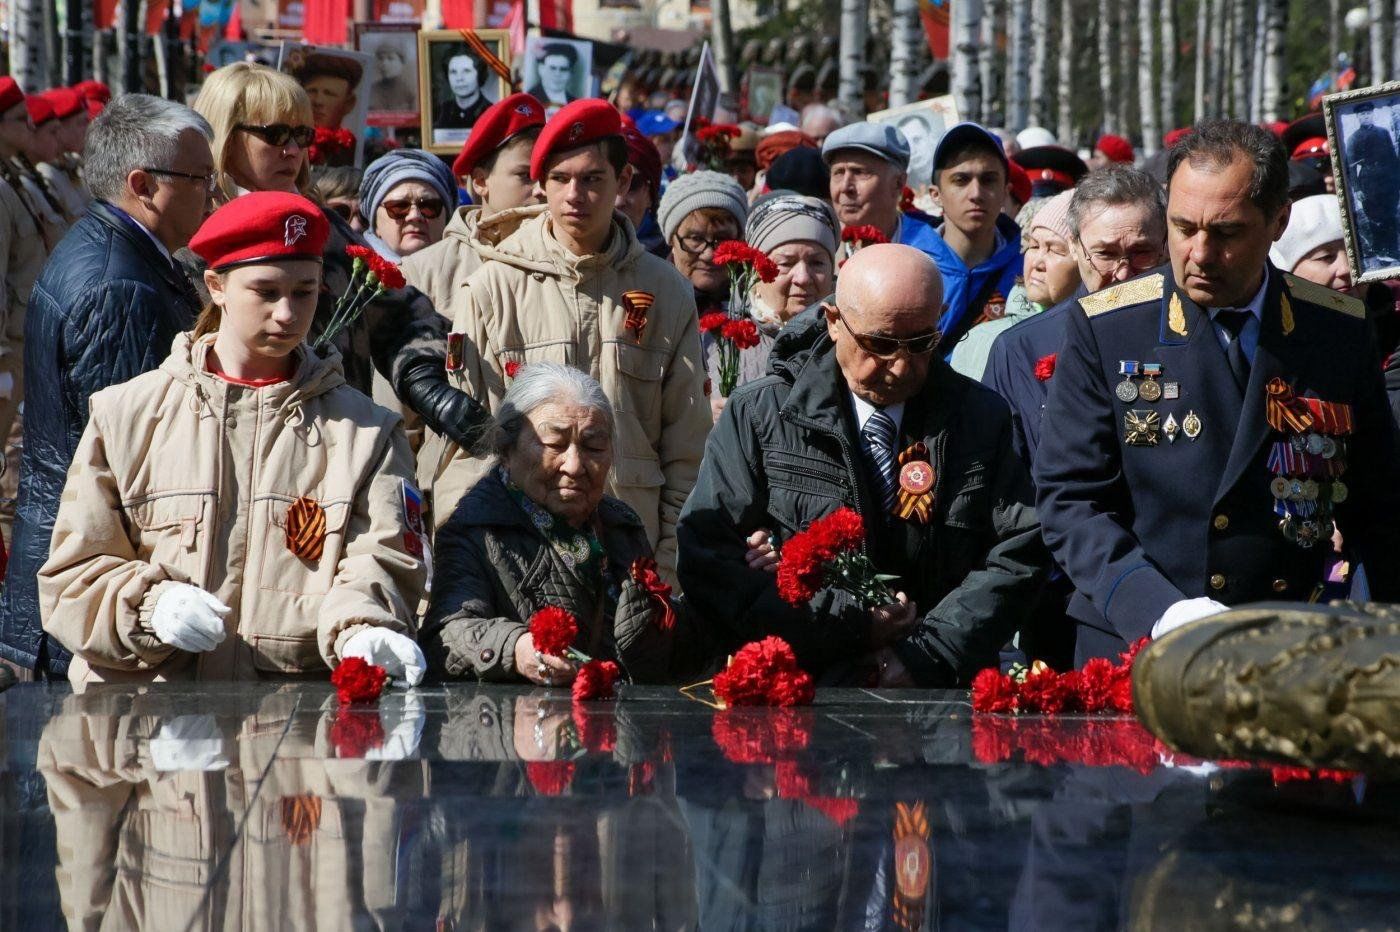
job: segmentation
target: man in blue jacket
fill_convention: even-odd
[[[94,392],[156,368],[167,355],[176,334],[191,327],[200,309],[200,300],[171,254],[186,245],[212,207],[210,196],[215,169],[211,151],[212,129],[203,118],[185,106],[145,95],[128,94],[111,103],[91,125],[85,150],[85,179],[95,201],[56,247],[32,292],[25,322],[25,397],[24,446],[12,553],[0,600],[0,657],[25,678],[63,678],[70,655],[43,633],[38,612],[36,573],[48,557],[51,534],[69,465],[88,420],[88,400]]]

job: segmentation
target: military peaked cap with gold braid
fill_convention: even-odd
[[[1150,301],[1160,300],[1164,292],[1164,275],[1160,272],[1145,277],[1131,280],[1094,293],[1080,299],[1079,303],[1085,314],[1091,318],[1101,314]]]

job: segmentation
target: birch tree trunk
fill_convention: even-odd
[[[1286,70],[1286,43],[1289,8],[1288,0],[1266,0],[1267,8],[1265,50],[1262,58],[1264,81],[1261,103],[1261,119],[1266,122],[1283,119],[1287,109],[1285,92]]]
[[[1175,127],[1177,120],[1177,63],[1179,50],[1176,35],[1176,0],[1160,0],[1160,45],[1161,57],[1160,114],[1161,128],[1164,132]]]
[[[734,60],[733,41],[729,5],[729,0],[712,0],[711,39],[711,53],[714,59],[721,91],[728,92],[734,90]]]
[[[1136,80],[1136,70],[1132,65],[1136,36],[1132,21],[1136,6],[1129,0],[1116,0],[1118,22],[1116,27],[1117,43],[1117,56],[1115,62],[1115,88],[1114,101],[1117,113],[1117,123],[1120,135],[1130,135],[1130,112]]]
[[[1140,111],[1141,144],[1144,155],[1149,156],[1154,155],[1160,147],[1160,125],[1158,115],[1158,96],[1155,81],[1159,75],[1155,69],[1154,52],[1156,45],[1154,28],[1157,18],[1153,0],[1138,0],[1138,31],[1139,41],[1138,68],[1138,95]]]
[[[891,79],[889,103],[891,107],[898,107],[914,101],[917,95],[916,89],[919,66],[918,45],[921,31],[918,13],[918,0],[894,0],[891,25],[890,56]]]
[[[1395,0],[1391,17],[1392,52],[1390,60],[1391,66],[1390,78],[1394,78],[1400,70],[1400,0]]]
[[[1193,122],[1200,122],[1208,116],[1206,92],[1209,58],[1209,14],[1210,0],[1198,0],[1195,45],[1193,113]]]
[[[953,36],[953,65],[951,85],[961,119],[974,120],[982,119],[982,105],[978,59],[981,30],[982,8],[981,0],[960,0],[952,5]]]
[[[1252,18],[1247,15],[1246,0],[1232,0],[1231,33],[1231,66],[1230,77],[1231,113],[1235,119],[1247,121],[1251,119],[1249,111],[1250,83],[1249,72],[1256,69],[1247,68],[1248,55],[1252,45],[1250,29]]]
[[[1049,61],[1049,0],[1031,0],[1031,15],[1032,45],[1030,67],[1030,123],[1045,127],[1050,121],[1050,113],[1048,93]]]
[[[838,99],[855,113],[863,114],[863,82],[862,71],[868,15],[867,0],[841,0],[841,26],[839,56],[839,76]]]
[[[1109,134],[1120,134],[1116,108],[1114,104],[1114,69],[1113,65],[1116,49],[1114,24],[1116,20],[1112,0],[1098,0],[1098,56],[1100,100],[1102,109],[1101,132]]]
[[[8,7],[9,55],[9,74],[25,89],[34,92],[47,86],[46,75],[44,7],[43,0],[11,0]]]
[[[998,111],[1003,92],[1001,77],[1002,70],[1000,66],[1001,58],[997,45],[998,29],[1005,0],[985,0],[979,28],[980,53],[979,62],[980,87],[985,104],[982,115],[983,122],[1004,124],[1004,118]]]
[[[1328,49],[1329,55],[1327,66],[1330,71],[1335,68],[1341,51],[1341,33],[1343,17],[1341,6],[1341,0],[1329,0],[1329,6],[1328,23],[1329,31],[1328,35],[1329,41]]]
[[[1368,0],[1369,26],[1369,39],[1371,62],[1366,84],[1380,84],[1390,72],[1388,60],[1389,44],[1387,40],[1386,5],[1385,0]]]
[[[1256,1],[1255,28],[1252,36],[1249,75],[1249,121],[1258,123],[1261,119],[1265,78],[1263,66],[1265,59],[1268,3]]]
[[[1030,27],[1030,12],[1031,0],[1011,0],[1007,8],[1007,26],[1009,37],[1009,62],[1007,78],[1007,96],[1006,119],[1008,128],[1015,132],[1025,128],[1028,124],[1029,114],[1029,60],[1031,40]]]
[[[1077,32],[1075,19],[1076,13],[1074,0],[1061,0],[1060,11],[1060,38],[1057,65],[1057,120],[1056,137],[1065,146],[1074,148],[1073,105],[1074,100],[1073,77],[1077,52],[1076,43]]]
[[[1225,69],[1227,56],[1225,41],[1225,28],[1228,0],[1213,0],[1211,6],[1210,41],[1210,74],[1208,86],[1209,104],[1208,116],[1217,117],[1223,115],[1223,102],[1222,89],[1227,76]]]

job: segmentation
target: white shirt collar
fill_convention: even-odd
[[[109,205],[120,211],[136,227],[148,237],[165,259],[173,264],[173,258],[168,248],[138,219],[114,204]]]
[[[869,402],[861,398],[852,391],[850,395],[857,421],[858,431],[862,429],[877,408]],[[904,407],[904,401],[880,409],[894,422],[897,431],[900,427],[902,422],[902,414]]]

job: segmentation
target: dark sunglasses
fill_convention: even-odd
[[[933,351],[941,340],[942,334],[937,330],[909,338],[902,339],[861,333],[853,329],[840,310],[836,308],[837,315],[843,325],[851,335],[858,347],[868,354],[883,358],[894,358],[902,348],[912,355],[922,355]]]
[[[315,139],[315,131],[313,127],[304,125],[293,126],[282,123],[259,125],[239,124],[236,128],[257,136],[270,145],[277,147],[285,146],[289,140],[294,141],[301,148],[307,148]]]
[[[327,203],[325,206],[340,216],[340,217],[348,222],[352,220],[354,215],[354,211],[351,205],[341,202],[337,203]]]
[[[381,205],[390,218],[396,221],[402,221],[407,218],[412,208],[416,206],[423,218],[431,220],[440,216],[444,209],[444,202],[437,198],[415,198],[390,201],[384,201]]]

